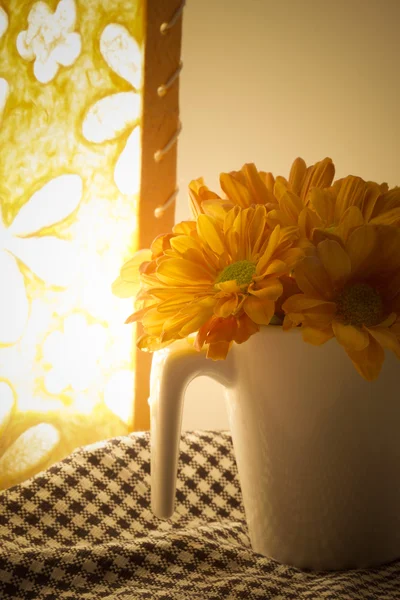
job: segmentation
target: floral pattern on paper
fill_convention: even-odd
[[[0,40],[8,29],[8,16],[4,9],[0,6]]]
[[[9,85],[6,79],[2,78],[0,78],[0,121],[1,123],[1,118],[6,104],[9,93]]]
[[[5,10],[0,5],[0,41],[8,28],[8,16]]]
[[[0,436],[4,429],[7,425],[11,417],[11,412],[14,406],[15,402],[14,394],[12,389],[8,382],[0,380]]]
[[[72,65],[81,53],[81,35],[74,31],[76,22],[76,8],[74,0],[60,0],[53,14],[45,2],[39,1],[34,4],[28,16],[28,29],[20,32],[17,38],[17,49],[23,60],[34,61],[34,75],[39,82],[45,84],[53,80],[61,66],[68,67]]]
[[[141,63],[142,57],[140,48],[138,44],[125,27],[117,24],[108,24],[102,32],[100,40],[100,51],[106,63],[116,74],[126,80],[133,87],[132,91],[115,93],[99,100],[89,109],[83,121],[82,130],[84,136],[87,141],[95,143],[102,143],[116,138],[128,131],[133,129],[116,164],[114,172],[114,180],[120,192],[125,195],[138,193],[139,185],[139,172],[132,171],[132,165],[138,165],[140,153],[140,133],[139,122],[141,111],[141,98],[138,92],[141,85],[142,74]]]
[[[89,388],[92,382],[101,377],[100,361],[104,353],[107,337],[106,328],[99,324],[89,324],[84,315],[77,313],[66,318],[63,325],[63,331],[55,331],[49,334],[43,346],[43,358],[50,368],[45,378],[45,385],[48,392],[54,394],[58,394],[70,387],[75,392],[81,392]]]
[[[111,283],[122,260],[136,245],[137,199],[120,192],[115,183],[117,161],[121,166],[120,189],[126,191],[136,161],[131,151],[125,165],[119,159],[128,141],[139,140],[145,7],[143,0],[0,0],[0,348],[0,488],[14,485],[70,453],[76,447],[125,433],[132,424],[134,362],[134,348],[131,331],[122,324],[131,300],[120,301],[111,294]],[[58,432],[60,443],[48,445],[39,462],[32,457],[42,447],[43,436],[55,440]],[[73,375],[77,364],[76,351],[86,347],[86,355],[81,354],[80,377]]]
[[[39,235],[43,229],[62,221],[78,207],[82,193],[82,182],[78,175],[62,175],[49,182],[34,194],[21,209],[10,226],[6,227],[0,215],[0,271],[2,275],[2,290],[0,296],[0,344],[12,344],[18,341],[25,328],[29,312],[29,306],[23,274],[20,268],[20,262],[47,284],[61,287],[66,286],[73,277],[77,262],[72,244],[51,235]]]

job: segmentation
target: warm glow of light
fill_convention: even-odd
[[[42,462],[49,457],[51,453],[60,441],[60,432],[52,425],[46,423],[42,423],[31,427],[21,434],[13,444],[4,453],[0,459],[0,479],[5,478],[11,472],[14,476],[18,477]]]
[[[71,452],[77,446],[126,433],[132,423],[134,371],[132,329],[123,325],[125,316],[132,310],[131,300],[122,301],[111,293],[111,285],[124,261],[135,251],[140,167],[140,135],[143,37],[143,0],[90,0],[41,1],[30,3],[8,0],[0,8],[0,274],[0,489],[18,482]]]

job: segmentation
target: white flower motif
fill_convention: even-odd
[[[6,450],[0,458],[0,481],[4,481],[10,474],[14,478],[20,478],[29,472],[32,468],[38,468],[51,454],[60,442],[60,433],[53,425],[46,423],[40,423],[25,430]]]
[[[83,121],[82,132],[87,141],[95,143],[100,143],[117,138],[129,129],[133,129],[115,166],[114,179],[119,191],[123,194],[136,194],[139,190],[140,136],[139,122],[141,111],[141,98],[138,92],[141,85],[142,71],[142,53],[138,44],[125,27],[118,24],[108,24],[102,32],[100,40],[100,51],[108,66],[118,75],[130,83],[133,87],[133,91],[116,93],[99,100],[89,109]],[[136,171],[131,165],[137,165]]]
[[[1,39],[3,35],[4,35],[8,28],[8,16],[4,9],[0,6],[0,39]]]
[[[3,78],[0,78],[0,119],[4,110],[9,93],[9,85],[7,81]]]
[[[53,394],[59,394],[70,386],[77,393],[87,390],[94,381],[98,381],[101,377],[101,370],[99,362],[103,355],[107,339],[106,329],[100,324],[89,325],[85,317],[81,314],[73,314],[65,319],[63,332],[55,331],[48,336],[43,345],[43,354],[44,362],[51,367],[45,378],[45,384],[47,391]]]
[[[20,398],[16,398],[12,386],[8,381],[0,380],[0,490],[16,485],[29,477],[68,455],[77,447],[90,444],[99,440],[128,434],[128,426],[113,412],[99,400],[91,402],[90,393],[78,394],[75,398],[75,403],[64,406],[49,406],[47,400],[35,395],[30,395],[25,409],[21,409]]]
[[[5,381],[0,381],[0,432],[2,432],[8,423],[11,417],[11,412],[14,406],[15,402],[14,395],[11,386]]]
[[[0,215],[0,265],[1,281],[0,304],[0,344],[11,344],[16,343],[23,333],[28,319],[29,305],[25,287],[25,282],[16,259],[20,260],[36,275],[46,283],[57,286],[66,287],[75,275],[78,258],[71,243],[50,235],[37,235],[45,228],[60,222],[70,215],[78,207],[82,194],[82,179],[77,175],[62,175],[53,179],[36,192],[21,209],[10,226],[6,228]]]
[[[18,51],[22,58],[28,61],[34,61],[34,74],[38,81],[45,84],[51,81],[56,75],[60,66],[71,66],[81,53],[81,36],[74,31],[76,20],[76,8],[74,0],[60,0],[53,14],[45,2],[39,1],[33,5],[28,17],[28,29],[19,33],[16,43]]]

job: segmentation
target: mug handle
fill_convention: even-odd
[[[152,362],[149,400],[151,420],[151,505],[153,513],[160,518],[170,518],[174,511],[176,483],[184,397],[186,389],[190,382],[198,376],[208,376],[228,388],[233,387],[235,382],[232,351],[225,360],[214,361],[206,358],[206,351],[197,352],[187,340],[180,340],[175,342],[170,346],[154,353]]]

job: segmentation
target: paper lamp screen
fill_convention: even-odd
[[[0,394],[0,488],[19,482],[81,445],[127,432],[132,419],[134,379],[134,349],[132,329],[122,324],[132,308],[131,299],[122,300],[111,295],[111,285],[123,263],[135,249],[140,167],[140,125],[142,109],[143,35],[143,2],[139,0],[49,0],[34,2],[3,0],[0,5]]]

